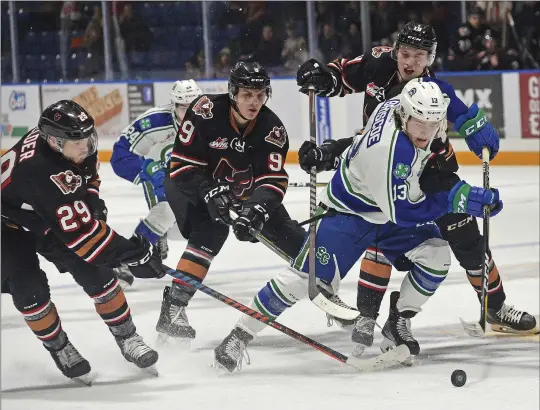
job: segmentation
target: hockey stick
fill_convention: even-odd
[[[301,342],[318,350],[332,358],[340,362],[355,368],[360,371],[365,372],[384,369],[401,364],[410,356],[410,352],[406,345],[401,345],[387,352],[368,359],[361,359],[354,357],[349,357],[308,337],[301,334],[244,305],[197,281],[179,271],[169,268],[167,274],[186,283],[196,289],[234,308],[256,320],[265,324]]]
[[[515,24],[511,13],[509,9],[507,12],[507,16],[508,22],[511,28],[511,31],[519,49],[522,55],[529,58],[534,68],[538,69],[540,66],[535,60],[532,56],[529,51],[526,47],[522,45],[519,37],[515,28]]]
[[[310,300],[318,307],[330,315],[346,320],[354,320],[361,314],[355,309],[336,304],[327,298],[317,287],[316,268],[316,233],[317,221],[314,217],[317,210],[317,194],[316,190],[317,186],[317,173],[316,168],[314,165],[310,171],[309,197],[310,217],[311,221],[309,227],[308,274],[308,295]],[[314,88],[308,89],[309,103],[310,143],[316,146],[316,121],[315,104],[316,98]]]
[[[288,187],[310,187],[310,183],[308,182],[290,182],[288,185]],[[328,183],[324,182],[317,182],[316,185],[318,187],[324,187],[328,185]]]
[[[463,327],[470,336],[477,337],[482,337],[486,335],[487,308],[488,298],[489,270],[489,257],[488,253],[489,245],[489,228],[490,208],[486,204],[483,208],[483,258],[484,262],[482,266],[481,296],[480,301],[481,306],[480,311],[480,319],[478,323],[468,324],[462,319],[460,319]],[[489,174],[490,164],[489,162],[490,152],[488,147],[483,147],[482,152],[483,174],[483,188],[487,190],[490,186],[490,181]]]
[[[360,314],[356,309],[336,304],[328,299],[316,288],[318,295],[314,302],[319,308],[333,316],[346,320],[355,320]],[[250,227],[249,229],[249,233],[269,249],[291,265],[293,264],[294,260],[288,255],[276,246],[273,242],[268,239],[259,231]],[[229,211],[232,218],[236,219],[238,216],[234,209],[230,209]],[[315,218],[314,221],[316,224],[316,220],[321,218]],[[308,280],[308,288],[309,286],[309,278]]]

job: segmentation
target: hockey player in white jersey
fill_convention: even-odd
[[[176,222],[173,213],[165,197],[163,184],[165,177],[165,171],[178,129],[187,109],[192,101],[203,92],[194,80],[175,81],[170,94],[170,104],[153,108],[148,110],[137,118],[123,130],[114,146],[111,161],[112,168],[117,175],[137,185],[141,183],[150,212],[136,227],[135,232],[142,235],[158,248],[162,259],[166,259],[168,251],[166,232]],[[127,269],[120,269],[116,271],[124,288],[133,283],[133,277]]]
[[[379,104],[369,119],[364,133],[357,136],[321,197],[318,214],[325,214],[317,223],[316,246],[316,274],[319,287],[332,294],[337,294],[340,282],[369,246],[376,244],[392,264],[404,254],[412,263],[412,267],[402,282],[401,290],[392,295],[390,315],[383,329],[384,350],[404,343],[414,357],[421,349],[411,333],[410,319],[416,315],[445,278],[450,265],[450,250],[433,221],[448,212],[461,213],[482,217],[483,205],[491,206],[491,216],[495,216],[503,207],[497,190],[472,187],[464,181],[459,181],[448,191],[433,194],[421,192],[419,179],[424,167],[431,153],[430,146],[435,138],[446,138],[446,119],[448,103],[437,84],[416,79],[406,84],[400,95]],[[309,242],[307,236],[305,243],[292,265],[269,282],[260,290],[251,303],[250,307],[273,319],[307,295],[307,282]],[[231,372],[240,367],[246,346],[265,325],[243,314],[231,332],[214,351],[215,362]],[[375,319],[358,316],[357,322],[366,322],[366,344],[355,346],[355,354],[361,354],[364,346],[372,345]]]

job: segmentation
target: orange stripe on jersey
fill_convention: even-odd
[[[468,274],[467,276],[469,281],[473,286],[480,287],[482,286],[482,276],[472,276]],[[499,273],[497,267],[494,265],[492,270],[490,271],[489,275],[488,284],[490,284],[496,281],[499,277]]]
[[[390,278],[391,274],[392,267],[385,264],[382,264],[371,261],[364,258],[361,263],[360,269],[365,272],[374,276],[387,279]]]
[[[83,246],[76,251],[76,253],[79,257],[84,258],[91,250],[93,248],[105,237],[107,230],[107,224],[103,221],[99,221],[99,227],[94,234],[88,237],[85,241]]]

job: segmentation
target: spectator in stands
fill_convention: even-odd
[[[103,29],[103,21],[100,6],[95,6],[93,10],[93,16],[86,29],[83,38],[83,46],[88,52],[86,60],[79,65],[78,70],[78,78],[87,79],[100,73],[104,72],[104,52]]]
[[[349,25],[348,31],[344,39],[344,44],[342,53],[344,57],[349,58],[353,58],[359,56],[363,53],[363,47],[362,38],[360,30],[360,23],[356,21],[352,21]]]
[[[281,60],[282,42],[275,37],[273,29],[270,25],[265,25],[262,30],[261,40],[258,47],[256,53],[255,51],[256,61],[257,61],[264,66],[276,66],[281,65]]]
[[[229,48],[225,46],[220,52],[218,56],[218,60],[215,66],[214,76],[218,78],[225,78],[229,75],[231,68],[231,52]]]
[[[119,18],[120,31],[125,43],[127,52],[131,52],[135,51],[138,52],[149,51],[150,48],[153,42],[153,37],[148,26],[140,16],[134,12],[133,6],[129,3],[124,5],[122,12]]]
[[[479,60],[483,58],[486,53],[483,46],[484,35],[489,28],[483,23],[484,13],[482,9],[474,6],[469,13],[468,20],[466,23],[459,27],[456,37],[448,58],[450,70],[460,70],[464,71],[476,69]]]
[[[515,27],[522,43],[528,50],[535,61],[540,64],[540,2],[536,1],[526,1],[522,3],[516,4],[516,11],[514,15]],[[530,61],[525,60],[527,68],[534,68]]]
[[[483,44],[486,53],[479,59],[477,67],[478,70],[515,70],[520,68],[519,53],[512,49],[504,50],[498,46],[498,39],[494,37],[491,31],[487,30],[484,37]]]
[[[281,53],[281,57],[284,62],[284,65],[287,72],[296,73],[299,66],[301,64],[309,58],[306,41],[304,37],[298,35],[297,26],[295,22],[289,22],[286,26],[286,32],[287,38],[285,39],[283,48]]]
[[[248,2],[242,3],[242,10],[245,14],[245,18],[244,25],[241,30],[239,39],[240,55],[241,58],[247,58],[247,56],[254,53],[261,40],[261,33],[265,24],[266,8],[266,1],[250,1]]]
[[[334,26],[330,23],[324,23],[322,33],[319,39],[319,48],[322,54],[325,61],[330,61],[340,56],[342,43],[341,38],[335,33]]]

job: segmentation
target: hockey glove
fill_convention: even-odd
[[[139,172],[139,176],[141,180],[150,182],[155,188],[162,187],[164,182],[165,176],[164,164],[160,161],[155,161],[151,159],[145,159],[141,167],[141,171]]]
[[[315,89],[315,94],[319,96],[329,96],[334,92],[337,82],[337,81],[330,69],[325,65],[314,59],[310,59],[302,64],[297,71],[297,85],[301,87],[300,92],[307,94],[309,88],[312,87]]]
[[[264,207],[259,204],[246,204],[233,224],[233,230],[236,237],[239,241],[251,241],[256,240],[249,232],[250,228],[260,231],[265,223],[268,221],[269,217],[268,213]]]
[[[93,219],[102,221],[107,222],[107,217],[108,211],[104,201],[96,194],[88,194],[86,198],[87,205],[90,209]]]
[[[503,203],[499,198],[499,191],[496,189],[491,189],[487,190],[479,187],[475,187],[471,186],[464,181],[460,181],[451,189],[448,195],[448,213],[465,213],[477,217],[483,217],[483,206],[488,205],[490,209],[490,216],[495,216],[503,209]]]
[[[420,187],[423,192],[428,193],[448,192],[461,180],[456,173],[459,167],[456,158],[455,154],[448,140],[444,143],[439,137],[432,141],[431,150],[434,154],[428,161],[420,177]]]
[[[300,166],[305,172],[310,173],[313,166],[316,167],[317,172],[332,170],[336,170],[339,163],[339,157],[340,153],[336,155],[336,141],[330,140],[325,140],[322,145],[318,146],[308,141],[305,141],[300,148],[298,153]]]
[[[465,137],[466,142],[470,150],[476,154],[480,159],[482,156],[482,147],[487,146],[490,151],[490,161],[497,155],[499,148],[499,136],[496,130],[487,120],[485,112],[482,110],[474,103],[470,107],[468,112],[458,117],[455,122],[454,127],[459,133],[461,136]]]
[[[231,225],[233,221],[228,211],[232,208],[240,209],[240,204],[231,189],[230,184],[227,184],[219,182],[213,184],[208,182],[201,187],[201,196],[207,205],[208,212],[212,220],[224,224]]]
[[[128,266],[133,276],[140,278],[162,278],[166,273],[168,268],[163,264],[159,254],[148,240],[139,234],[135,234],[128,240],[135,246],[134,250],[127,252],[119,258],[121,263]]]

